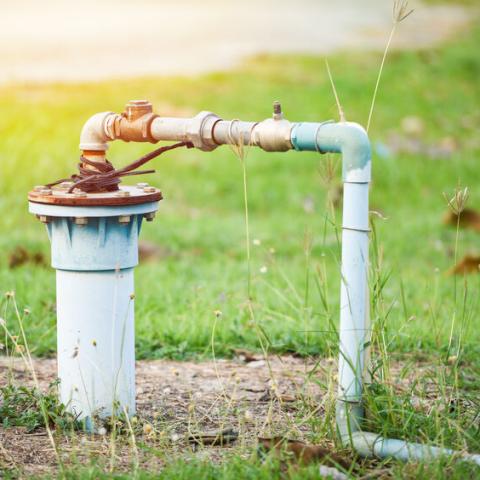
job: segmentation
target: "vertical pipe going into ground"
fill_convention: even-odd
[[[342,173],[344,194],[343,201],[342,235],[341,286],[339,340],[339,361],[337,414],[339,433],[342,439],[356,429],[363,415],[362,403],[362,385],[365,357],[365,347],[368,337],[368,279],[369,185],[371,178],[371,159],[370,146],[367,134],[361,126],[348,122],[335,123],[305,123],[295,124],[292,130],[292,144],[296,150],[342,153],[343,157]]]
[[[350,446],[362,456],[391,457],[404,461],[417,461],[426,460],[436,457],[457,455],[464,460],[480,465],[480,455],[467,453],[396,439],[385,438],[377,434],[360,430],[363,417],[362,397],[363,391],[363,379],[369,330],[368,255],[368,196],[371,171],[371,157],[370,144],[366,132],[359,125],[347,122],[335,123],[330,122],[321,124],[305,123],[294,124],[291,136],[292,146],[297,150],[342,153],[343,163],[344,198],[342,228],[341,302],[340,307],[338,395],[336,409],[337,431],[342,442]]]
[[[61,380],[59,387],[61,401],[72,411],[83,418],[106,417],[121,413],[125,410],[131,414],[135,414],[135,392],[134,307],[132,295],[134,291],[134,268],[117,270],[93,271],[73,271],[57,269],[57,313],[58,375]]]
[[[65,206],[30,202],[30,212],[44,216],[51,244],[52,266],[56,269],[57,287],[57,319],[58,371],[60,399],[77,418],[84,421],[86,429],[91,431],[98,427],[97,420],[124,414],[135,415],[135,352],[134,329],[134,268],[138,263],[138,239],[144,216],[156,211],[159,202],[147,202],[130,205],[96,206]]]

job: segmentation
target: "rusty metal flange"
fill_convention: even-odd
[[[160,190],[145,183],[139,183],[135,186],[128,186],[124,185],[120,186],[118,191],[97,193],[87,193],[79,191],[68,193],[71,183],[66,182],[52,188],[43,187],[43,186],[36,187],[28,193],[28,201],[36,203],[66,206],[111,206],[132,205],[163,200],[162,194]]]

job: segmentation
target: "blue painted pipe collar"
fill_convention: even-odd
[[[138,263],[138,239],[144,215],[157,210],[159,202],[149,202],[148,204],[108,207],[58,207],[54,205],[49,205],[30,203],[30,212],[48,217],[47,229],[51,244],[51,259],[52,267],[63,270],[80,271],[94,271],[117,270],[135,267]]]

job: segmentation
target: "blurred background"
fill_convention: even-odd
[[[240,64],[243,59],[257,53],[301,53],[322,54],[342,50],[383,49],[392,21],[392,3],[388,0],[339,0],[335,2],[324,0],[300,0],[293,2],[285,0],[244,0],[240,2],[220,0],[142,0],[134,2],[109,0],[95,1],[46,1],[22,0],[17,2],[1,1],[2,25],[0,36],[1,81],[74,81],[156,74],[189,74],[229,68]],[[447,4],[422,6],[397,35],[396,47],[421,48],[432,46],[463,28],[470,17],[466,10],[453,3]]]
[[[55,273],[49,266],[49,243],[44,227],[27,210],[26,193],[33,187],[73,174],[78,160],[78,137],[84,121],[98,111],[120,112],[129,99],[147,98],[159,115],[189,116],[208,109],[227,119],[261,120],[270,116],[272,101],[281,100],[286,117],[292,121],[338,120],[338,113],[325,65],[326,57],[346,118],[365,125],[385,45],[392,28],[392,2],[384,0],[213,1],[99,1],[0,1],[0,291],[16,291],[18,306],[32,310],[26,326],[35,355],[52,355],[55,351]],[[372,318],[382,326],[391,351],[422,351],[429,355],[440,355],[454,347],[473,359],[478,348],[478,331],[471,326],[478,314],[478,236],[480,229],[479,169],[480,73],[478,11],[475,1],[430,1],[410,3],[415,10],[396,30],[386,63],[370,131],[374,151],[372,197],[372,288],[381,289],[382,300],[373,307]],[[143,228],[142,263],[136,272],[137,345],[139,358],[209,355],[214,310],[224,312],[217,327],[218,355],[230,355],[237,346],[259,349],[258,331],[251,321],[246,304],[245,218],[241,161],[226,147],[207,153],[192,150],[167,154],[153,163],[156,173],[144,179],[161,188],[165,197],[156,221]],[[252,291],[258,322],[265,331],[271,351],[329,355],[336,350],[336,338],[330,324],[337,321],[341,209],[341,184],[338,158],[296,153],[272,154],[252,150],[246,159],[252,259]],[[108,159],[118,167],[153,149],[151,145],[113,143]],[[469,221],[459,221],[447,204],[457,189],[468,187]],[[452,312],[463,311],[452,327]]]

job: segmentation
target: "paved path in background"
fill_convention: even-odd
[[[292,52],[327,53],[340,49],[358,49],[383,48],[391,23],[391,0],[138,0],[134,2],[123,0],[72,1],[66,0],[0,0],[0,82],[24,80],[45,81],[58,80],[69,81],[149,74],[192,74],[236,66],[244,57],[263,52]],[[430,46],[462,28],[468,20],[468,12],[456,6],[428,7],[411,2],[417,11],[402,25],[394,45],[405,48]]]

